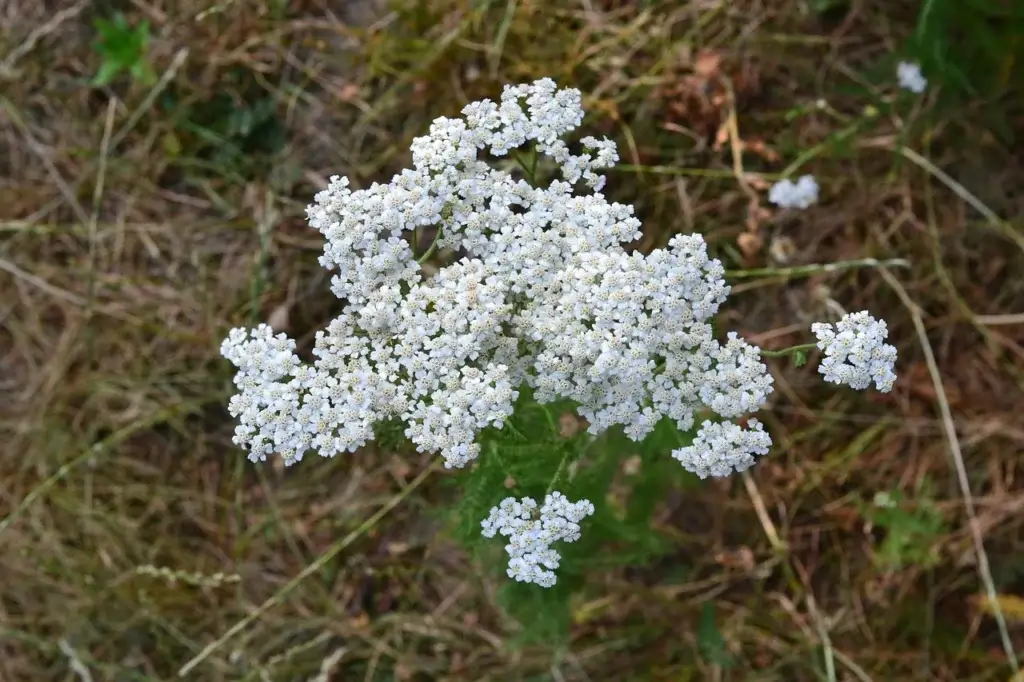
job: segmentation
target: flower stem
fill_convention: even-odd
[[[777,276],[788,277],[804,277],[816,274],[836,272],[844,270],[868,267],[888,268],[899,267],[910,267],[910,262],[904,259],[896,259],[880,260],[873,258],[866,258],[853,260],[822,264],[812,264],[787,268],[762,268],[743,270],[726,270],[726,277],[734,279]]]
[[[551,493],[559,479],[565,468],[566,463],[569,456],[569,451],[567,447],[564,452],[558,467],[545,492],[545,498]]]
[[[785,356],[807,351],[817,348],[817,343],[809,343],[778,350],[761,350],[761,355],[765,357],[785,357]]]
[[[428,260],[433,255],[437,248],[438,244],[443,232],[443,227],[439,226],[432,242],[425,253],[418,258],[417,259],[417,263],[421,264]]]
[[[536,172],[538,161],[538,153],[535,146],[531,149],[531,156],[529,164],[518,151],[514,153],[515,160],[522,169],[530,185],[536,187]]]

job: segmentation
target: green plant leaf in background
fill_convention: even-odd
[[[926,0],[922,4],[915,31],[909,44],[910,51],[920,62],[929,78],[937,78],[954,91],[970,97],[995,95],[1010,83],[1024,48],[1024,3],[1014,0]]]
[[[160,108],[166,113],[173,126],[173,140],[166,140],[176,165],[193,181],[211,177],[226,178],[243,185],[252,178],[264,178],[273,170],[285,167],[276,156],[285,148],[288,141],[287,128],[278,112],[274,97],[262,88],[252,72],[237,66],[223,73],[221,89],[202,98],[183,97],[179,86],[171,84],[158,100]]]
[[[876,549],[876,558],[881,565],[891,568],[900,568],[908,565],[928,568],[936,564],[938,559],[934,546],[936,541],[946,529],[940,510],[934,505],[929,486],[925,482],[916,493],[916,498],[911,505],[900,490],[881,491],[876,494],[871,504],[861,504],[862,514],[874,525],[884,530],[885,536]]]
[[[94,22],[94,28],[99,36],[93,44],[94,52],[101,57],[101,64],[91,83],[95,87],[107,86],[122,71],[129,73],[135,80],[147,86],[155,82],[155,74],[146,57],[150,36],[149,22],[145,20],[135,27],[131,27],[122,13],[116,13],[112,19],[97,18]]]
[[[702,605],[698,628],[697,637],[698,646],[702,655],[708,662],[724,668],[730,667],[733,663],[733,659],[728,653],[725,640],[717,626],[714,602],[708,601]]]

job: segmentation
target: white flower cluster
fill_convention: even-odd
[[[694,426],[696,413],[710,409],[728,420],[763,407],[773,383],[758,350],[731,334],[725,346],[714,340],[710,321],[729,294],[721,262],[709,258],[701,235],[674,236],[666,249],[647,255],[626,252],[624,245],[642,236],[631,206],[608,202],[600,192],[575,194],[578,180],[598,190],[605,180],[597,171],[618,162],[614,142],[582,138],[582,154],[573,154],[561,138],[583,120],[579,92],[543,79],[529,85],[507,86],[498,104],[487,100],[466,105],[461,119],[439,118],[412,145],[413,168],[402,171],[391,182],[352,192],[346,179],[335,177],[308,209],[309,223],[327,237],[321,264],[333,271],[332,290],[348,307],[316,337],[313,364],[299,362],[293,342],[265,327],[232,331],[221,350],[239,369],[229,411],[241,421],[234,438],[257,461],[276,451],[290,464],[311,449],[326,457],[354,450],[371,440],[376,422],[399,418],[409,439],[422,452],[441,453],[447,467],[463,467],[479,455],[478,433],[487,426],[500,428],[511,414],[521,386],[529,385],[542,403],[562,397],[576,401],[593,434],[619,424],[632,439],[642,440],[664,416],[686,431]],[[704,424],[699,442],[719,449],[713,468],[693,446],[674,453],[688,470],[723,475],[763,451],[767,436],[753,440],[733,439],[730,452],[718,447],[723,427]],[[500,156],[527,143],[555,162],[564,178],[538,188],[477,158],[481,150]],[[437,245],[466,255],[427,280],[404,233],[428,226],[438,229]]]
[[[927,86],[927,80],[922,73],[920,66],[918,64],[909,62],[900,62],[897,66],[897,76],[900,87],[917,94],[923,93]]]
[[[787,178],[776,182],[769,191],[769,201],[782,208],[790,208],[805,209],[818,202],[819,194],[819,186],[812,175],[803,175],[795,183]]]
[[[691,446],[673,452],[673,457],[688,464],[687,468],[702,479],[711,476],[726,476],[734,471],[740,472],[752,467],[755,461],[753,454],[763,455],[768,453],[771,445],[771,440],[759,420],[752,418],[748,420],[749,429],[745,430],[733,423],[713,423],[707,420]]]
[[[880,392],[890,392],[897,377],[893,370],[897,355],[897,348],[884,342],[887,337],[887,326],[885,321],[876,320],[865,311],[844,315],[835,326],[827,323],[816,323],[811,326],[811,330],[819,340],[817,345],[827,355],[820,364],[819,371],[827,382],[848,385],[855,389],[862,390],[868,388],[872,381]]]
[[[509,577],[521,582],[535,583],[543,587],[551,587],[557,582],[553,570],[559,567],[561,555],[549,546],[556,541],[573,542],[580,538],[580,521],[595,512],[593,504],[585,499],[571,504],[562,493],[554,492],[545,496],[544,505],[538,510],[537,502],[527,496],[518,501],[512,497],[505,498],[498,506],[492,508],[488,517],[482,523],[482,535],[492,539],[496,533],[509,539],[505,548],[510,557],[507,572]]]

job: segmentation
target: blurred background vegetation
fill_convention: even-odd
[[[171,680],[194,657],[187,680],[1012,680],[1024,645],[1024,430],[1021,426],[1024,358],[1024,4],[1011,0],[524,0],[5,0],[0,9],[0,680]],[[387,178],[408,162],[408,144],[438,115],[455,115],[466,101],[499,95],[502,85],[546,76],[584,91],[587,132],[614,138],[623,162],[610,176],[608,195],[635,204],[646,230],[638,249],[656,248],[676,232],[701,232],[731,269],[771,269],[737,284],[722,323],[769,349],[804,342],[808,324],[840,306],[885,318],[902,356],[893,394],[857,393],[822,385],[813,369],[777,361],[775,399],[765,418],[778,447],[747,476],[667,491],[656,512],[656,530],[670,549],[622,568],[596,558],[568,617],[566,645],[527,642],[500,596],[504,577],[481,569],[481,558],[463,550],[442,512],[462,493],[457,473],[426,473],[430,462],[390,435],[350,458],[255,467],[230,443],[230,368],[217,351],[228,328],[266,320],[310,346],[313,333],[341,310],[317,261],[321,238],[304,224],[304,208],[332,174],[348,175],[357,187]],[[781,173],[812,172],[822,186],[822,204],[799,214],[769,210],[762,190]],[[787,267],[867,257],[909,259],[910,269],[792,276]],[[903,59],[921,62],[931,87],[920,97],[896,89],[895,64]],[[622,504],[634,467],[660,465],[626,451],[608,504]]]

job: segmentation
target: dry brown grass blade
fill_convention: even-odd
[[[272,608],[310,576],[319,571],[331,560],[374,526],[405,499],[423,484],[430,475],[440,467],[441,459],[435,459],[431,465],[423,470],[420,474],[400,491],[390,498],[389,501],[354,530],[332,546],[247,616],[239,621],[179,669],[178,676],[185,677],[194,669],[227,641],[238,634]]]
[[[860,146],[871,148],[885,149],[902,156],[920,167],[936,178],[985,218],[990,227],[1006,238],[1015,243],[1024,254],[1024,235],[1020,234],[983,202],[960,183],[955,180],[928,159],[917,152],[903,145],[894,144],[893,138],[888,137],[878,138],[862,141]]]
[[[0,258],[0,268],[15,277],[23,280],[52,296],[68,302],[77,306],[84,306],[86,302],[85,299],[48,282],[44,279],[32,273],[28,272],[9,262]]]
[[[772,547],[777,552],[785,552],[786,548],[785,542],[781,539],[769,514],[755,482],[748,471],[743,471],[741,475],[745,488],[751,501],[759,520]]]
[[[1004,326],[1024,324],[1024,313],[1019,313],[1011,314],[975,315],[974,320],[982,325],[993,326]]]
[[[965,510],[977,560],[979,578],[984,588],[999,630],[1002,645],[1008,661],[1015,674],[1021,670],[1009,633],[1005,617],[999,605],[998,597],[975,508],[973,495],[948,399],[931,344],[928,338],[920,308],[911,298],[903,285],[888,271],[880,269],[879,273],[895,292],[911,316],[933,385],[949,449]]]
[[[4,534],[36,500],[42,497],[49,490],[76,469],[90,461],[103,456],[113,450],[116,446],[134,435],[175,418],[189,414],[203,405],[194,403],[176,406],[160,412],[147,419],[135,422],[117,431],[80,454],[65,464],[41,483],[33,488],[9,514],[0,521],[0,537]],[[219,400],[222,396],[211,396],[209,402]]]
[[[75,191],[64,178],[52,160],[51,156],[40,142],[36,140],[14,103],[4,97],[0,96],[0,106],[6,113],[8,118],[19,131],[27,145],[37,156],[50,176],[51,180],[58,188],[67,205],[71,208],[79,222],[84,225],[89,223],[89,216],[77,199]]]
[[[0,64],[0,79],[12,79],[17,77],[15,66],[18,61],[33,50],[37,43],[46,36],[54,33],[66,22],[74,18],[89,6],[89,2],[83,0],[71,6],[58,11],[47,22],[33,30],[23,42],[9,53]]]

